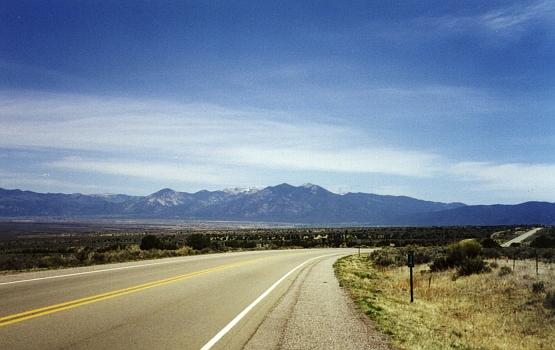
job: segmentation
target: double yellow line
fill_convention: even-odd
[[[151,288],[181,281],[197,276],[236,267],[254,262],[263,258],[257,258],[235,263],[227,264],[186,274],[180,275],[143,284],[82,298],[27,311],[2,317],[0,319],[0,327],[47,315],[93,303],[137,292]]]

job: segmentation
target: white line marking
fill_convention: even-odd
[[[212,255],[214,256],[208,256],[198,257],[198,259],[191,259],[191,256],[184,259],[175,260],[167,261],[162,261],[148,264],[144,264],[128,266],[116,267],[109,269],[105,269],[99,270],[69,273],[64,275],[60,275],[43,277],[32,278],[24,280],[5,282],[0,282],[0,286],[8,284],[12,284],[19,283],[36,281],[47,280],[57,278],[85,275],[96,273],[121,270],[134,269],[141,267],[157,265],[172,264],[189,261],[202,260],[211,258],[222,257],[221,256]]]
[[[82,275],[98,273],[110,271],[129,269],[150,266],[155,265],[159,265],[172,263],[183,262],[181,261],[168,261],[164,262],[161,262],[146,264],[135,265],[106,269],[89,271],[59,275],[43,277],[21,280],[12,281],[8,282],[4,282],[0,283],[0,285],[14,284],[42,280],[53,279],[66,277]]]
[[[338,255],[337,253],[331,254],[318,256],[305,261],[288,272],[278,280],[242,311],[233,319],[211,339],[199,350],[209,350],[235,326],[244,316],[266,297],[284,280],[290,275],[297,270],[306,264],[312,261],[320,258],[329,256]]]

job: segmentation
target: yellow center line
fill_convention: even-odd
[[[222,265],[181,275],[171,277],[147,283],[121,289],[95,295],[65,302],[10,315],[2,317],[0,317],[0,327],[51,314],[70,309],[104,300],[129,294],[151,288],[181,281],[197,276],[202,275],[251,263],[265,258],[258,258],[241,262]]]

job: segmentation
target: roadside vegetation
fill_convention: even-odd
[[[385,247],[384,262],[392,261],[398,265],[404,262],[404,251],[396,248],[418,246],[417,261],[425,264],[445,249],[445,245],[465,239],[476,238],[493,254],[501,255],[499,246],[490,236],[495,232],[512,229],[506,226],[490,227],[401,227],[369,228],[362,227],[340,228],[284,228],[210,229],[198,230],[172,226],[142,226],[136,223],[125,226],[112,224],[84,223],[43,224],[37,223],[0,223],[0,272],[69,267],[139,260],[233,251],[276,249],[339,247]],[[527,244],[519,247],[506,248],[503,254],[520,259],[533,257],[537,250],[543,259],[551,259],[553,250],[531,249]],[[403,252],[399,257],[394,254],[398,251]]]
[[[407,349],[555,349],[555,265],[544,259],[539,261],[536,275],[535,260],[516,260],[513,270],[513,261],[504,256],[490,258],[492,248],[484,249],[476,240],[464,240],[445,247],[416,247],[390,248],[359,257],[355,255],[339,259],[335,265],[336,274],[342,286],[346,288],[357,304],[376,324],[379,329],[390,336],[395,347]],[[406,266],[408,249],[415,251],[414,285],[415,302],[410,304],[408,270]],[[499,255],[506,251],[499,249]]]
[[[505,242],[515,238],[520,235],[524,234],[525,232],[529,230],[529,228],[527,227],[523,227],[518,226],[514,227],[510,227],[499,231],[494,232],[491,236],[491,238],[495,240],[498,244],[501,244]]]
[[[529,240],[530,246],[536,248],[555,248],[555,227],[548,227],[543,229],[536,235]]]

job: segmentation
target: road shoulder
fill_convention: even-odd
[[[377,331],[358,309],[341,288],[333,272],[333,264],[338,257],[330,257],[315,262],[302,270],[288,290],[280,299],[247,343],[245,349],[388,349],[387,339]]]

